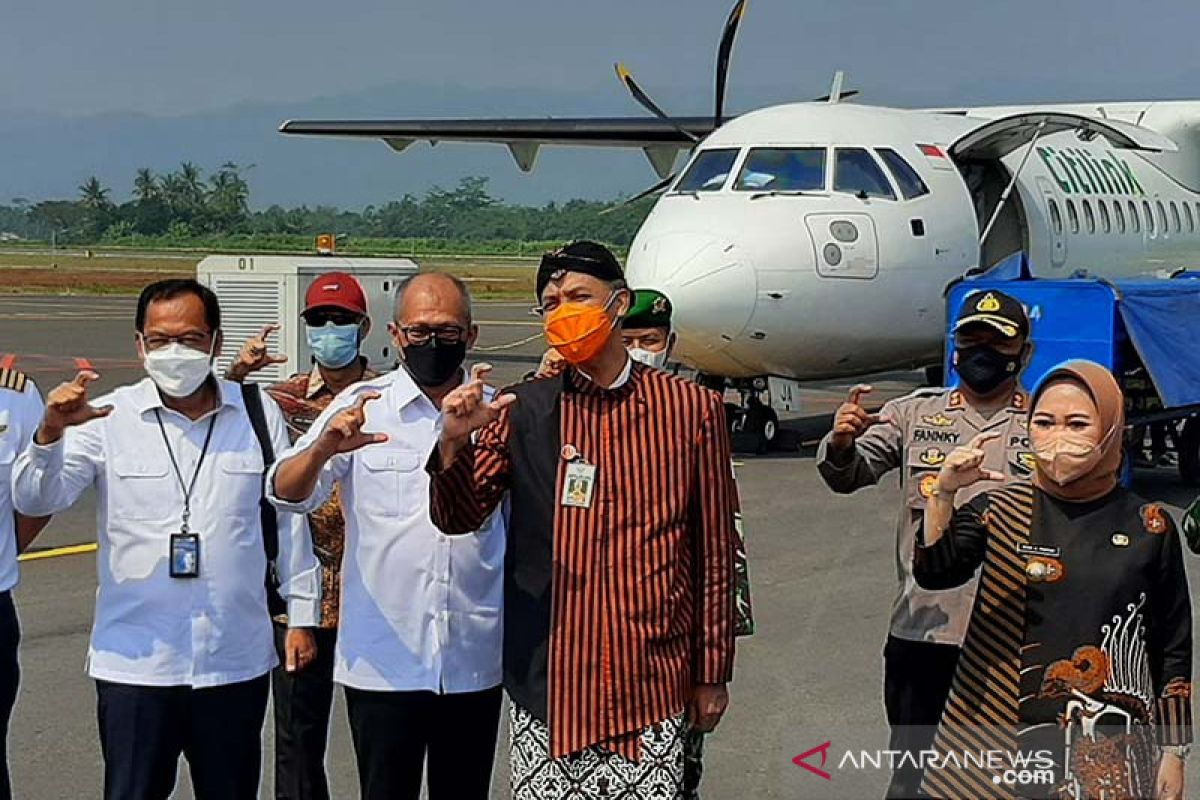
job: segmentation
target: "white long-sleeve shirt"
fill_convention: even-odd
[[[263,675],[277,664],[264,584],[266,560],[260,514],[264,460],[237,384],[219,380],[220,406],[196,422],[164,406],[154,383],[146,379],[93,401],[94,406],[114,406],[109,416],[67,429],[63,438],[47,447],[31,443],[18,458],[13,469],[13,499],[18,511],[39,517],[69,508],[89,485],[97,488],[98,587],[87,672],[96,679],[137,685],[209,687],[243,681]],[[293,627],[314,626],[318,617],[319,579],[305,517],[280,513],[278,571]],[[180,531],[185,498],[162,435],[164,429],[185,482],[192,479],[213,414],[213,435],[192,496],[190,528],[200,538],[199,577],[175,578],[169,576],[170,536]],[[264,394],[263,405],[274,448],[279,453],[289,444],[283,419],[277,405]]]
[[[11,473],[15,460],[33,437],[42,417],[43,405],[37,389],[32,380],[26,380],[22,391],[0,388],[0,592],[11,590],[17,585],[19,577],[17,557],[17,540],[11,488]]]
[[[365,405],[366,431],[387,433],[390,441],[333,457],[322,469],[314,494],[302,502],[285,502],[275,494],[273,469],[268,479],[268,498],[280,509],[307,513],[326,501],[335,484],[340,484],[346,527],[340,618],[335,660],[335,681],[354,688],[376,691],[429,691],[449,693],[481,691],[501,682],[501,613],[505,536],[504,515],[498,511],[475,535],[447,536],[435,527],[429,514],[429,478],[424,466],[438,436],[439,411],[402,368],[388,374],[356,384],[340,394],[279,462],[313,445],[332,417],[354,404],[361,393],[375,391],[383,396]]]

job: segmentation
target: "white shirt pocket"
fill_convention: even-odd
[[[372,516],[397,517],[402,515],[404,507],[411,503],[415,482],[427,488],[427,483],[413,480],[422,464],[422,459],[417,452],[409,450],[381,449],[377,446],[369,446],[359,454],[358,459],[362,468],[355,471],[354,502],[365,514]]]
[[[234,452],[221,455],[220,461],[220,479],[221,505],[234,515],[248,515],[257,513],[262,496],[263,488],[264,462],[260,452]]]
[[[182,514],[183,504],[181,491],[168,463],[164,460],[126,458],[117,460],[111,468],[113,478],[109,487],[109,514],[116,520],[123,518],[138,520],[169,521],[177,524]]]

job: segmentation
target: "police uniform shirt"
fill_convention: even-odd
[[[89,486],[97,487],[98,586],[87,671],[95,679],[135,685],[210,687],[245,681],[268,673],[277,663],[265,589],[266,559],[260,513],[264,467],[263,455],[237,384],[219,380],[219,407],[196,421],[164,406],[156,386],[148,378],[93,401],[96,407],[113,406],[111,415],[67,429],[60,440],[45,447],[32,442],[18,458],[13,471],[13,498],[18,510],[36,517],[56,513],[72,506]],[[315,627],[319,613],[319,575],[306,520],[302,515],[279,513],[279,552],[276,565],[292,626]],[[180,531],[184,496],[163,436],[164,430],[185,481],[194,474],[211,421],[213,435],[192,495],[190,529],[200,536],[199,577],[178,579],[169,575],[170,536]],[[264,395],[263,406],[274,449],[281,453],[289,444],[284,420],[274,400]]]
[[[996,431],[1002,436],[984,444],[984,467],[1018,480],[1032,475],[1033,461],[1027,430],[1028,396],[1023,390],[1016,390],[1007,405],[987,420],[967,403],[961,391],[932,387],[886,403],[879,415],[884,422],[871,427],[858,439],[852,452],[839,457],[830,448],[831,433],[820,444],[817,460],[819,472],[830,488],[839,493],[850,493],[862,487],[873,485],[894,468],[900,470],[902,501],[896,532],[896,561],[899,585],[890,624],[890,634],[901,639],[956,645],[962,644],[977,589],[973,580],[953,590],[932,592],[918,586],[912,575],[913,550],[923,523],[923,513],[942,463],[954,448],[968,444],[978,433]],[[997,483],[983,481],[960,491],[955,498],[960,505],[986,490],[997,488]]]
[[[18,582],[17,541],[11,485],[11,474],[15,460],[33,437],[43,415],[43,403],[34,382],[21,373],[10,369],[0,369],[0,592],[12,590]]]

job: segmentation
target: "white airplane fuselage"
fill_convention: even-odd
[[[1200,265],[1200,118],[1200,102],[1150,102],[934,111],[913,111],[845,104],[807,103],[768,108],[742,116],[720,127],[698,146],[691,164],[711,150],[737,151],[727,176],[698,191],[679,191],[689,172],[659,200],[631,246],[626,269],[630,286],[662,289],[673,300],[679,342],[676,356],[702,372],[736,378],[769,375],[801,380],[834,378],[938,363],[946,326],[942,292],[948,283],[973,268],[988,267],[1016,250],[1026,250],[1037,277],[1066,277],[1083,268],[1095,276],[1113,278]],[[990,159],[981,153],[951,158],[951,146],[986,120],[1048,109],[1125,122],[1162,134],[1178,146],[1176,153],[1117,149],[1104,138],[1057,131]],[[825,150],[823,177],[801,193],[773,190],[768,179],[747,172],[753,151]],[[840,190],[843,150],[865,150],[888,179],[893,199]],[[882,149],[897,154],[916,172],[927,191],[908,199],[896,168],[883,161]],[[981,248],[980,236],[1012,175],[1017,175],[1014,190]]]

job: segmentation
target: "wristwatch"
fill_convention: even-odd
[[[1173,755],[1182,760],[1186,760],[1190,754],[1191,748],[1191,744],[1186,744],[1182,745],[1164,745],[1159,748],[1164,753]]]

